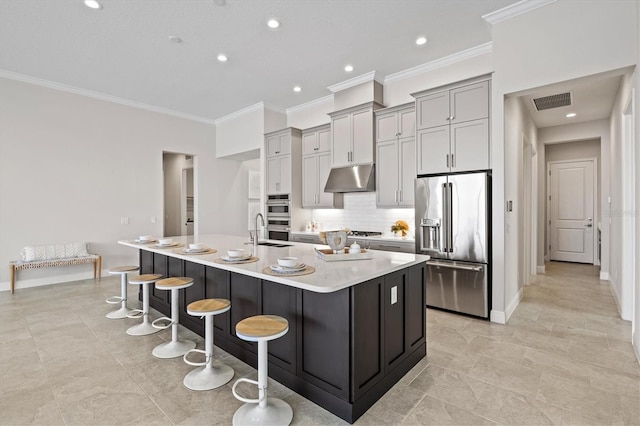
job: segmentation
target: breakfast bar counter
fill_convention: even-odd
[[[180,324],[200,334],[204,334],[204,321],[186,314],[186,306],[193,301],[205,298],[225,298],[231,301],[231,310],[217,317],[215,323],[215,345],[255,367],[257,363],[257,345],[240,339],[235,334],[235,325],[246,317],[263,314],[280,315],[289,321],[289,333],[269,345],[269,376],[352,424],[422,358],[426,355],[425,263],[429,256],[371,250],[371,259],[328,262],[319,258],[311,244],[267,240],[256,248],[241,237],[218,235],[199,235],[194,237],[174,237],[173,242],[179,246],[158,247],[157,243],[141,244],[136,240],[118,242],[139,250],[141,274],[154,273],[166,276],[187,276],[194,279],[194,285],[184,290],[180,298]],[[280,274],[272,272],[270,268],[280,257],[295,257],[306,266],[304,275]],[[153,289],[150,295],[151,306],[164,314],[171,312],[167,293]],[[227,256],[227,250],[241,248],[253,256],[251,263],[228,263],[221,259]],[[194,242],[201,243],[210,250],[205,254],[185,253],[185,247]]]

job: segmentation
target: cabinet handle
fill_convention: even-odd
[[[449,168],[449,154],[447,154],[446,157],[446,167]]]
[[[402,190],[400,190],[398,191],[399,195],[399,202],[402,202],[403,198],[402,200]]]
[[[454,154],[451,154],[451,164],[452,162],[451,166],[454,167],[455,167],[455,163]]]
[[[397,204],[398,200],[398,192],[396,189],[395,194],[395,201]]]

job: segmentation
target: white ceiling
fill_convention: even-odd
[[[0,70],[5,76],[20,75],[126,100],[209,120],[213,120],[260,102],[285,109],[329,95],[327,87],[372,71],[384,77],[490,41],[492,28],[481,16],[517,2],[510,0],[102,0],[102,10],[89,9],[79,0],[0,0]],[[265,24],[272,16],[282,21],[279,29],[271,30]],[[425,46],[417,46],[414,40],[422,34],[429,39]],[[219,63],[215,57],[223,51],[229,58],[228,63]],[[356,69],[350,74],[344,72],[344,66],[350,62]],[[169,36],[179,36],[183,42],[178,44],[168,41]],[[300,94],[292,91],[294,84],[302,87]]]

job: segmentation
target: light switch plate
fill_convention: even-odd
[[[397,303],[397,286],[395,286],[391,288],[391,303],[392,305],[396,303]]]

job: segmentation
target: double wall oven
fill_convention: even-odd
[[[291,227],[291,200],[289,194],[282,194],[280,195],[268,195],[266,203],[266,225],[267,233],[266,238],[274,240],[288,241]]]

